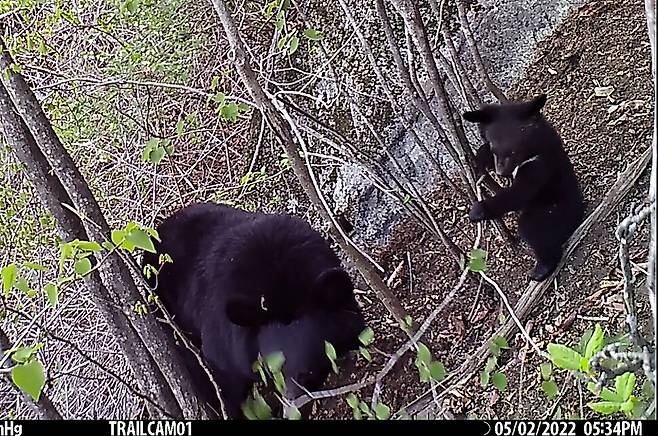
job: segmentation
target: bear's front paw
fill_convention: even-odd
[[[469,219],[474,222],[476,222],[484,220],[489,219],[490,214],[488,210],[484,201],[479,201],[473,205],[469,213]]]

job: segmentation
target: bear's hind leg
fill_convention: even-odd
[[[549,246],[544,246],[542,247],[532,247],[535,254],[536,262],[535,266],[530,273],[530,277],[532,280],[540,282],[547,278],[556,268],[561,260],[562,252],[561,247]]]
[[[543,281],[555,270],[561,259],[563,251],[560,227],[560,223],[555,220],[552,213],[548,210],[538,208],[524,211],[519,218],[519,234],[532,249],[534,253],[536,262],[535,266],[529,275],[532,280],[539,281]]]

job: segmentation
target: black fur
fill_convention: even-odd
[[[493,169],[501,176],[513,178],[511,186],[473,205],[469,214],[471,221],[488,220],[498,218],[511,211],[519,211],[519,233],[534,251],[537,263],[531,274],[531,279],[542,281],[554,271],[561,258],[564,244],[584,219],[584,204],[581,190],[572,165],[557,132],[541,113],[547,97],[542,95],[528,101],[486,105],[480,109],[462,114],[465,120],[480,124],[487,142],[476,153],[476,170],[480,172]]]
[[[354,297],[352,281],[325,240],[303,220],[290,216],[246,212],[224,205],[205,203],[189,206],[166,219],[157,229],[162,242],[156,245],[156,252],[170,254],[174,263],[165,263],[157,277],[157,294],[178,324],[201,351],[222,391],[230,417],[241,417],[240,406],[256,378],[251,368],[257,357],[275,351],[283,351],[286,358],[284,373],[286,378],[308,383],[311,390],[317,388],[326,378],[330,363],[324,353],[324,340],[332,342],[341,356],[358,345],[358,334],[365,328],[362,315]],[[186,353],[188,362],[207,401],[217,408],[218,404],[212,387],[191,354]],[[147,252],[143,262],[158,267],[158,256]],[[295,384],[291,381],[287,384],[294,391]]]

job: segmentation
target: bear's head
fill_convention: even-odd
[[[335,365],[343,365],[350,352],[359,348],[359,335],[366,327],[362,313],[358,307],[354,309],[343,309],[331,312],[308,314],[288,324],[273,324],[262,328],[258,335],[258,352],[264,357],[277,353],[282,353],[284,360],[281,370],[285,381],[285,396],[290,402],[307,391],[313,392],[322,388],[332,370],[332,362],[328,356],[326,343],[330,343],[336,353]]]
[[[352,304],[354,287],[350,276],[341,266],[340,261],[325,239],[302,220],[292,216],[280,215],[265,218],[259,222],[254,222],[253,228],[232,245],[235,249],[230,255],[225,284],[231,291],[227,297],[226,312],[229,319],[237,325],[256,327],[274,322],[288,323],[310,312],[317,311],[329,312]]]
[[[228,298],[226,309],[226,314],[230,321],[238,325],[248,327],[256,327],[273,323],[279,323],[288,324],[308,313],[315,312],[330,312],[345,306],[351,306],[350,302],[353,301],[353,285],[350,276],[341,267],[333,267],[320,272],[314,279],[308,280],[302,270],[297,273],[264,275],[256,272],[240,281],[242,292],[238,292]]]
[[[529,101],[507,102],[499,104],[493,104],[485,105],[478,110],[465,112],[462,117],[467,121],[480,124],[485,138],[489,144],[494,158],[494,165],[496,173],[501,176],[508,177],[512,176],[516,168],[524,162],[540,153],[541,138],[537,138],[538,129],[543,126],[543,118],[541,111],[546,101],[546,95],[542,94]]]

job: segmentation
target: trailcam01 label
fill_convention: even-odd
[[[192,422],[168,421],[109,421],[111,436],[192,436]]]

